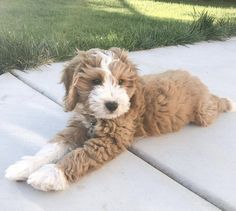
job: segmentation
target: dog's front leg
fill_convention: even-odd
[[[19,181],[26,180],[29,176],[31,174],[36,170],[42,166],[49,163],[54,163],[61,159],[64,155],[77,147],[82,144],[79,142],[84,142],[85,140],[84,128],[77,127],[79,124],[72,124],[59,133],[47,144],[38,152],[32,156],[26,156],[21,159],[14,164],[8,167],[5,172],[5,176],[7,179]]]
[[[82,148],[78,148],[72,151],[65,156],[56,164],[45,165],[31,175],[30,176],[27,182],[35,188],[41,190],[45,191],[56,190],[62,190],[66,188],[68,184],[77,181],[81,176],[85,174],[90,170],[96,169],[102,165],[106,162],[112,159],[120,153],[125,150],[127,146],[127,142],[124,144],[117,143],[115,139],[109,138],[105,137],[101,138],[88,139]]]

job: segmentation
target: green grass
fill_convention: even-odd
[[[7,71],[13,68],[23,69],[52,61],[64,60],[73,56],[76,48],[83,49],[96,48],[108,48],[114,46],[122,47],[131,50],[147,49],[156,47],[180,44],[185,44],[204,40],[225,38],[236,34],[236,2],[227,0],[161,0],[157,1],[145,0],[46,0],[0,0],[0,72]]]

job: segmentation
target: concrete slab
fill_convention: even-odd
[[[193,45],[179,46],[173,46],[148,50],[133,52],[130,53],[130,58],[138,65],[141,74],[145,74],[156,73],[165,71],[169,69],[185,69],[189,71],[195,75],[201,78],[202,81],[207,84],[210,89],[220,95],[235,96],[236,90],[231,87],[230,85],[235,83],[236,78],[235,74],[236,68],[236,37],[235,37],[223,42],[218,41],[210,42],[205,42],[197,43]]]
[[[73,210],[100,211],[109,210],[118,211],[122,210],[135,211],[150,211],[163,210],[167,211],[186,210],[218,210],[217,208],[177,183],[129,152],[124,153],[116,159],[106,165],[98,171],[96,171],[83,178],[76,184],[64,192],[55,192],[47,193],[38,191],[33,189],[24,183],[19,183],[8,181],[4,178],[4,171],[10,164],[26,154],[33,154],[49,139],[59,130],[65,126],[68,115],[62,111],[61,107],[23,83],[10,74],[5,74],[0,76],[0,132],[1,136],[0,161],[0,198],[1,210],[7,210],[11,211],[20,210]]]
[[[134,152],[184,185],[221,207],[225,209],[236,209],[236,187],[233,181],[236,176],[236,171],[235,166],[236,158],[235,154],[236,150],[235,140],[236,136],[235,128],[236,114],[225,114],[213,125],[206,129],[190,126],[178,133],[156,138],[152,138],[140,141],[134,145]],[[236,75],[236,39],[232,38],[225,42],[214,42],[208,43],[204,42],[194,45],[170,47],[130,53],[130,58],[139,66],[141,74],[156,73],[164,71],[168,69],[175,69],[179,68],[188,70],[202,79],[215,94],[230,97],[236,100],[236,89],[235,85]],[[43,72],[41,76],[34,73],[27,74],[20,72],[15,72],[22,80],[26,80],[33,84],[43,82],[46,84],[44,73],[46,76],[49,72]],[[39,85],[40,90],[45,90],[44,86]],[[62,92],[58,99],[61,104]],[[54,84],[56,90],[59,85]],[[56,75],[59,71],[53,70]],[[53,92],[51,89],[50,93],[52,96]],[[53,82],[47,81],[51,84]]]
[[[32,87],[33,87],[37,90],[42,94],[46,96],[50,99],[57,103],[62,105],[62,97],[64,94],[64,88],[60,83],[61,73],[64,67],[65,63],[54,63],[47,65],[43,65],[35,69],[36,68],[28,69],[30,70],[25,70],[25,72],[14,70],[13,73],[22,80]]]

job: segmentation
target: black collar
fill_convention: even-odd
[[[93,126],[95,126],[97,122],[97,119],[95,117],[91,117],[90,121],[90,125]]]

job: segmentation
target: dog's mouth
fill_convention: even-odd
[[[92,109],[93,114],[96,118],[101,119],[113,119],[117,118],[121,116],[127,112],[128,112],[129,108],[129,106],[127,106],[125,110],[124,106],[123,108],[119,108],[119,105],[117,109],[118,110],[112,111],[108,110],[104,105],[103,108],[104,109],[98,110],[99,109],[98,106],[96,110]],[[91,110],[91,105],[90,108]],[[122,107],[121,105],[120,107]]]
[[[130,107],[130,103],[129,101],[118,103],[106,103],[108,102],[103,103],[99,102],[93,102],[95,101],[91,102],[90,101],[89,106],[90,110],[96,118],[101,119],[114,119],[119,117],[128,112]]]

